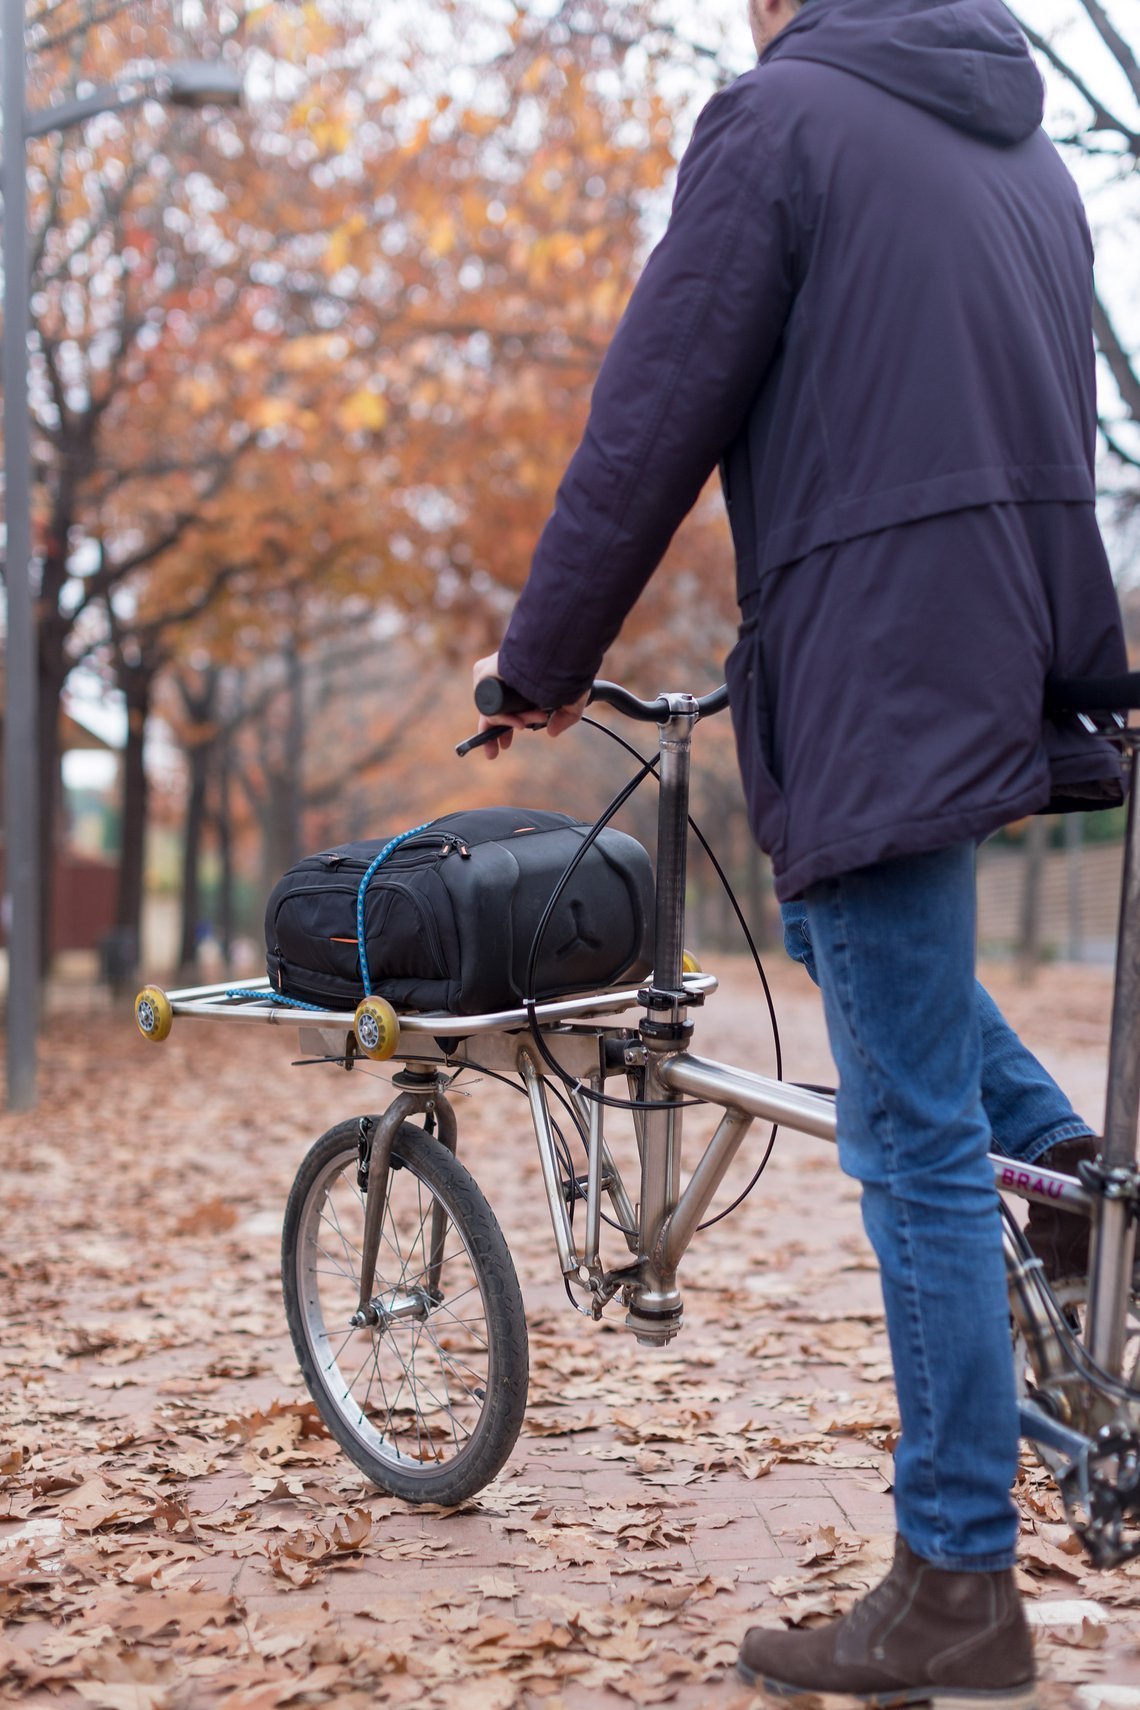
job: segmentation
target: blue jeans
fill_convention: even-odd
[[[863,1221],[879,1261],[902,1428],[894,1472],[898,1530],[919,1557],[950,1570],[992,1570],[1012,1565],[1018,1523],[1010,1492],[1017,1465],[1018,1428],[998,1199],[987,1154],[992,1146],[1030,1162],[1059,1140],[1090,1132],[1054,1082],[1021,1044],[975,978],[974,845],[966,842],[943,851],[888,861],[821,882],[783,912],[787,948],[821,986],[833,1057],[839,1070],[838,1136],[841,1167],[862,1184]]]

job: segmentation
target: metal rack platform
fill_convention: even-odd
[[[639,994],[647,981],[638,986],[617,988],[539,1003],[530,1010],[524,1007],[474,1015],[412,1012],[397,1014],[401,1034],[454,1039],[530,1028],[535,1021],[541,1026],[614,1015],[639,1006]],[[293,1006],[274,999],[268,977],[238,983],[234,981],[168,991],[164,994],[175,1017],[188,1016],[226,1021],[258,1022],[269,1025],[354,1031],[355,1011]],[[718,982],[714,974],[686,974],[686,989],[704,996],[716,990]]]

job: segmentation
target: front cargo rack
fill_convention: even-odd
[[[318,1036],[327,1053],[339,1059],[357,1054],[380,1060],[398,1056],[419,1056],[421,1045],[451,1046],[474,1036],[558,1028],[639,1007],[646,985],[614,988],[474,1015],[420,1012],[397,1014],[385,999],[366,996],[354,1010],[338,1010],[281,999],[265,977],[240,984],[234,981],[167,991],[150,984],[136,998],[135,1017],[142,1036],[156,1043],[168,1037],[176,1016],[300,1027],[303,1048]],[[685,990],[700,998],[717,989],[717,978],[712,974],[686,973]],[[407,1035],[410,1049],[401,1050],[400,1041]]]

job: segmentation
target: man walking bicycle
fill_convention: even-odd
[[[1047,678],[1124,670],[1122,627],[1092,504],[1096,422],[1089,239],[1077,191],[1041,129],[1042,87],[1020,30],[995,0],[750,0],[759,64],[706,106],[681,165],[669,228],[647,265],[599,375],[590,417],[497,657],[480,662],[568,726],[609,645],[712,470],[720,463],[736,553],[741,632],[725,668],[753,833],[770,856],[793,947],[819,978],[839,1080],[840,1163],[862,1183],[864,1221],[879,1259],[903,1430],[896,1459],[897,1552],[890,1575],[843,1619],[806,1633],[751,1630],[741,1648],[739,1672],[778,1691],[851,1692],[871,1703],[939,1703],[967,1691],[978,1703],[1019,1707],[1033,1702],[1033,1654],[1012,1573],[1018,1519],[1010,1496],[1018,1439],[998,1203],[986,1154],[992,1144],[1026,1159],[1088,1143],[1088,1130],[975,984],[974,849],[978,840],[1025,813],[1120,801],[1119,767],[1108,745],[1043,715]]]

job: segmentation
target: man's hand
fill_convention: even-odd
[[[515,729],[546,728],[551,736],[560,735],[580,719],[588,703],[588,696],[584,695],[571,705],[558,708],[549,713],[537,710],[519,714],[500,713],[493,716],[480,715],[478,728],[480,732],[495,725],[509,727],[500,738],[485,745],[483,751],[487,758],[493,760],[500,751],[509,748]],[[499,677],[497,653],[477,661],[473,669],[473,689],[483,677]]]

